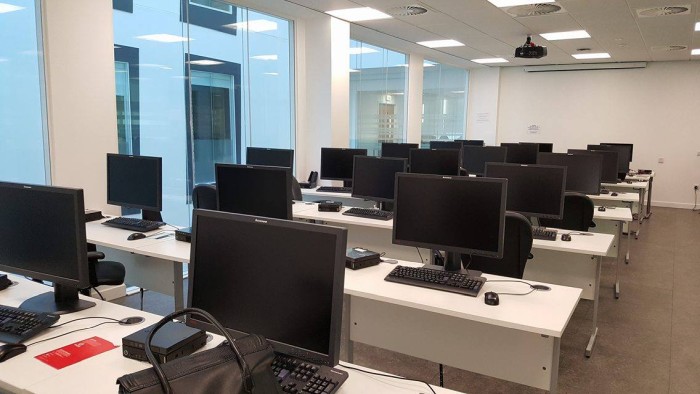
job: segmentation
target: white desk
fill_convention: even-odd
[[[646,216],[645,213],[645,197],[649,184],[647,181],[638,181],[630,183],[623,182],[621,183],[604,183],[601,185],[612,191],[630,192],[630,190],[634,192],[638,195],[638,202],[639,206],[638,215],[638,222],[639,226],[635,235],[637,239],[642,225],[642,224]]]
[[[51,394],[61,392],[86,393],[115,393],[117,389],[116,380],[123,375],[147,368],[149,364],[123,357],[120,350],[121,338],[144,327],[155,323],[160,320],[160,316],[93,299],[97,306],[78,312],[61,316],[59,323],[81,317],[96,316],[106,316],[118,319],[133,316],[141,316],[146,319],[144,323],[131,326],[121,326],[117,324],[108,324],[92,329],[71,334],[29,347],[26,353],[17,356],[1,364],[0,373],[0,392],[33,393],[44,393]],[[34,356],[94,336],[98,336],[113,343],[118,347],[65,368],[57,370],[35,359]],[[392,394],[405,394],[426,392],[428,388],[423,384],[375,376],[340,367],[348,372],[349,377],[337,393],[342,394],[376,392]],[[51,289],[51,288],[17,277],[12,278],[20,283],[0,293],[0,304],[18,306],[24,299]],[[66,326],[49,331],[29,340],[28,343],[83,327],[89,327],[101,321],[94,319],[67,324]],[[434,387],[435,392],[443,394],[455,394],[455,391]],[[205,348],[210,348],[220,343],[221,337],[216,336]],[[378,372],[367,368],[349,364],[353,367]]]
[[[641,213],[641,208],[639,205],[639,196],[637,193],[629,192],[618,192],[616,196],[612,196],[611,194],[589,195],[588,196],[596,205],[613,206],[625,206],[629,207],[632,213],[636,212]],[[635,233],[635,239],[637,239],[640,231],[641,224],[638,220],[638,227]],[[627,232],[632,232],[631,223],[627,227]]]
[[[616,279],[614,293],[616,300],[620,295],[619,271],[620,263],[620,259],[624,256],[625,262],[629,263],[630,259],[631,237],[631,232],[627,231],[627,249],[624,254],[621,249],[624,224],[632,222],[633,218],[630,208],[620,207],[606,207],[606,211],[602,212],[598,210],[599,206],[594,206],[594,216],[593,220],[597,226],[589,231],[611,234],[615,236],[611,250],[608,256],[616,258],[616,272],[615,270]]]
[[[651,171],[651,174],[643,174],[635,173],[625,178],[635,181],[648,181],[647,201],[646,206],[646,211],[645,218],[649,218],[652,213],[652,203],[651,205],[652,199],[653,183],[655,176],[655,171]]]
[[[320,200],[330,200],[342,202],[344,206],[368,208],[372,208],[375,204],[374,201],[370,201],[359,198],[352,197],[350,193],[323,192],[316,190],[319,188],[315,188],[311,189],[302,189],[303,201],[314,202]]]

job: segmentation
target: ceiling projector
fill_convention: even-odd
[[[524,45],[520,47],[516,47],[515,52],[515,57],[519,58],[538,59],[547,56],[547,48],[542,46],[538,46],[533,42],[531,40],[531,36],[527,36],[527,39]]]

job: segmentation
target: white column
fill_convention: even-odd
[[[468,104],[467,121],[467,139],[479,139],[484,140],[486,145],[495,145],[498,140],[497,136],[499,95],[500,79],[500,67],[492,67],[475,70],[470,70],[469,75]]]
[[[408,90],[406,128],[406,142],[421,144],[422,114],[423,80],[423,67],[424,57],[420,55],[409,54]]]

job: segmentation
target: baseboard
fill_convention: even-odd
[[[652,201],[652,207],[658,207],[675,208],[686,209],[690,210],[693,209],[693,204],[689,203],[668,202],[666,201]]]
[[[119,298],[126,297],[126,288],[124,284],[116,286],[101,286],[97,287],[97,288],[105,301],[110,301]],[[100,295],[96,293],[94,289],[90,289],[90,296],[94,298],[100,299]]]

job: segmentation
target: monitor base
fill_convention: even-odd
[[[47,292],[35,296],[24,301],[19,307],[27,310],[61,315],[79,311],[90,308],[97,304],[94,302],[78,299],[57,300],[54,292]]]

